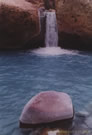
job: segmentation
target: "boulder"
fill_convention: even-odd
[[[24,0],[0,0],[0,49],[9,48],[15,49],[16,48],[22,48],[26,46],[24,45],[34,37],[38,35],[40,31],[39,27],[39,23],[38,10],[35,6],[35,5],[28,2]],[[31,44],[30,47],[31,49]]]
[[[37,124],[41,124],[44,123],[42,124],[60,121],[67,120],[67,122],[68,124],[68,120],[73,118],[73,107],[71,99],[69,95],[65,93],[61,92],[51,91],[45,91],[47,92],[42,92],[33,97],[25,106],[22,113],[20,117],[20,126],[21,128],[21,124],[29,124],[33,125]]]
[[[92,0],[55,0],[55,4],[57,15],[58,27],[59,33],[60,45],[65,48],[69,48],[82,49],[91,49],[92,51]]]

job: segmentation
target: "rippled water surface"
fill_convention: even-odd
[[[85,107],[85,104],[91,102],[92,98],[92,54],[86,53],[75,53],[75,55],[71,53],[64,53],[61,55],[57,56],[44,56],[36,55],[35,53],[27,52],[6,52],[2,53],[0,53],[0,135],[20,135],[21,133],[19,132],[18,125],[18,120],[22,110],[24,106],[32,96],[42,91],[51,90],[62,91],[68,93],[71,97],[72,98],[75,109],[77,111]]]

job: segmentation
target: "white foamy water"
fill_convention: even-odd
[[[55,11],[51,12],[47,12],[49,11],[45,12],[46,18],[46,27],[45,42],[45,46],[47,47],[36,49],[33,51],[31,51],[37,55],[48,56],[53,56],[66,54],[71,55],[75,55],[79,52],[75,51],[73,51],[62,49],[59,47],[58,46],[58,33],[57,22],[56,15]],[[41,14],[40,15],[41,17]]]
[[[51,56],[62,55],[66,54],[67,55],[77,55],[78,53],[78,51],[69,50],[63,49],[59,47],[47,47],[45,48],[41,48],[33,50],[32,52],[37,55],[47,56]]]
[[[55,11],[51,12],[46,12],[46,29],[45,42],[45,46],[48,47],[57,47],[58,45],[58,33],[57,22],[56,15]]]

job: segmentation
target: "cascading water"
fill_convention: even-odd
[[[58,30],[57,25],[56,14],[53,10],[53,12],[46,12],[46,31],[45,42],[45,46],[48,47],[57,47],[58,45]]]
[[[42,19],[43,21],[46,16],[46,26],[45,41],[45,46],[44,48],[40,48],[33,51],[33,53],[40,55],[44,55],[42,56],[46,55],[44,56],[50,55],[54,56],[55,55],[70,54],[74,54],[73,55],[77,54],[75,52],[63,49],[62,50],[59,46],[58,48],[58,32],[57,23],[56,14],[54,10],[50,12],[51,11],[45,11],[41,9],[39,11],[40,25],[41,23],[40,28],[42,32],[44,28],[41,22],[42,22]]]

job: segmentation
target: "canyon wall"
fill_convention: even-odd
[[[44,46],[44,35],[41,39],[41,33],[39,17],[38,12],[39,8],[43,7],[43,8],[47,10],[51,9],[55,9],[56,11],[58,25],[59,39],[59,46],[63,47],[64,48],[76,49],[85,50],[92,50],[92,0],[6,0],[0,0],[0,49],[15,48],[26,48],[28,44],[28,48],[33,48],[41,46]],[[43,31],[42,35],[45,34],[45,30],[42,30]],[[42,29],[45,29],[45,27],[42,27]]]
[[[38,11],[36,7],[32,4],[23,0],[0,0],[0,49],[8,49],[19,48],[23,48],[27,43],[30,40],[34,37],[38,35],[40,31],[39,26],[39,22]]]
[[[59,32],[59,36],[61,41],[60,45],[67,48],[67,47],[70,48],[88,49],[92,49],[92,0],[56,0],[55,2],[57,15],[58,27]]]

